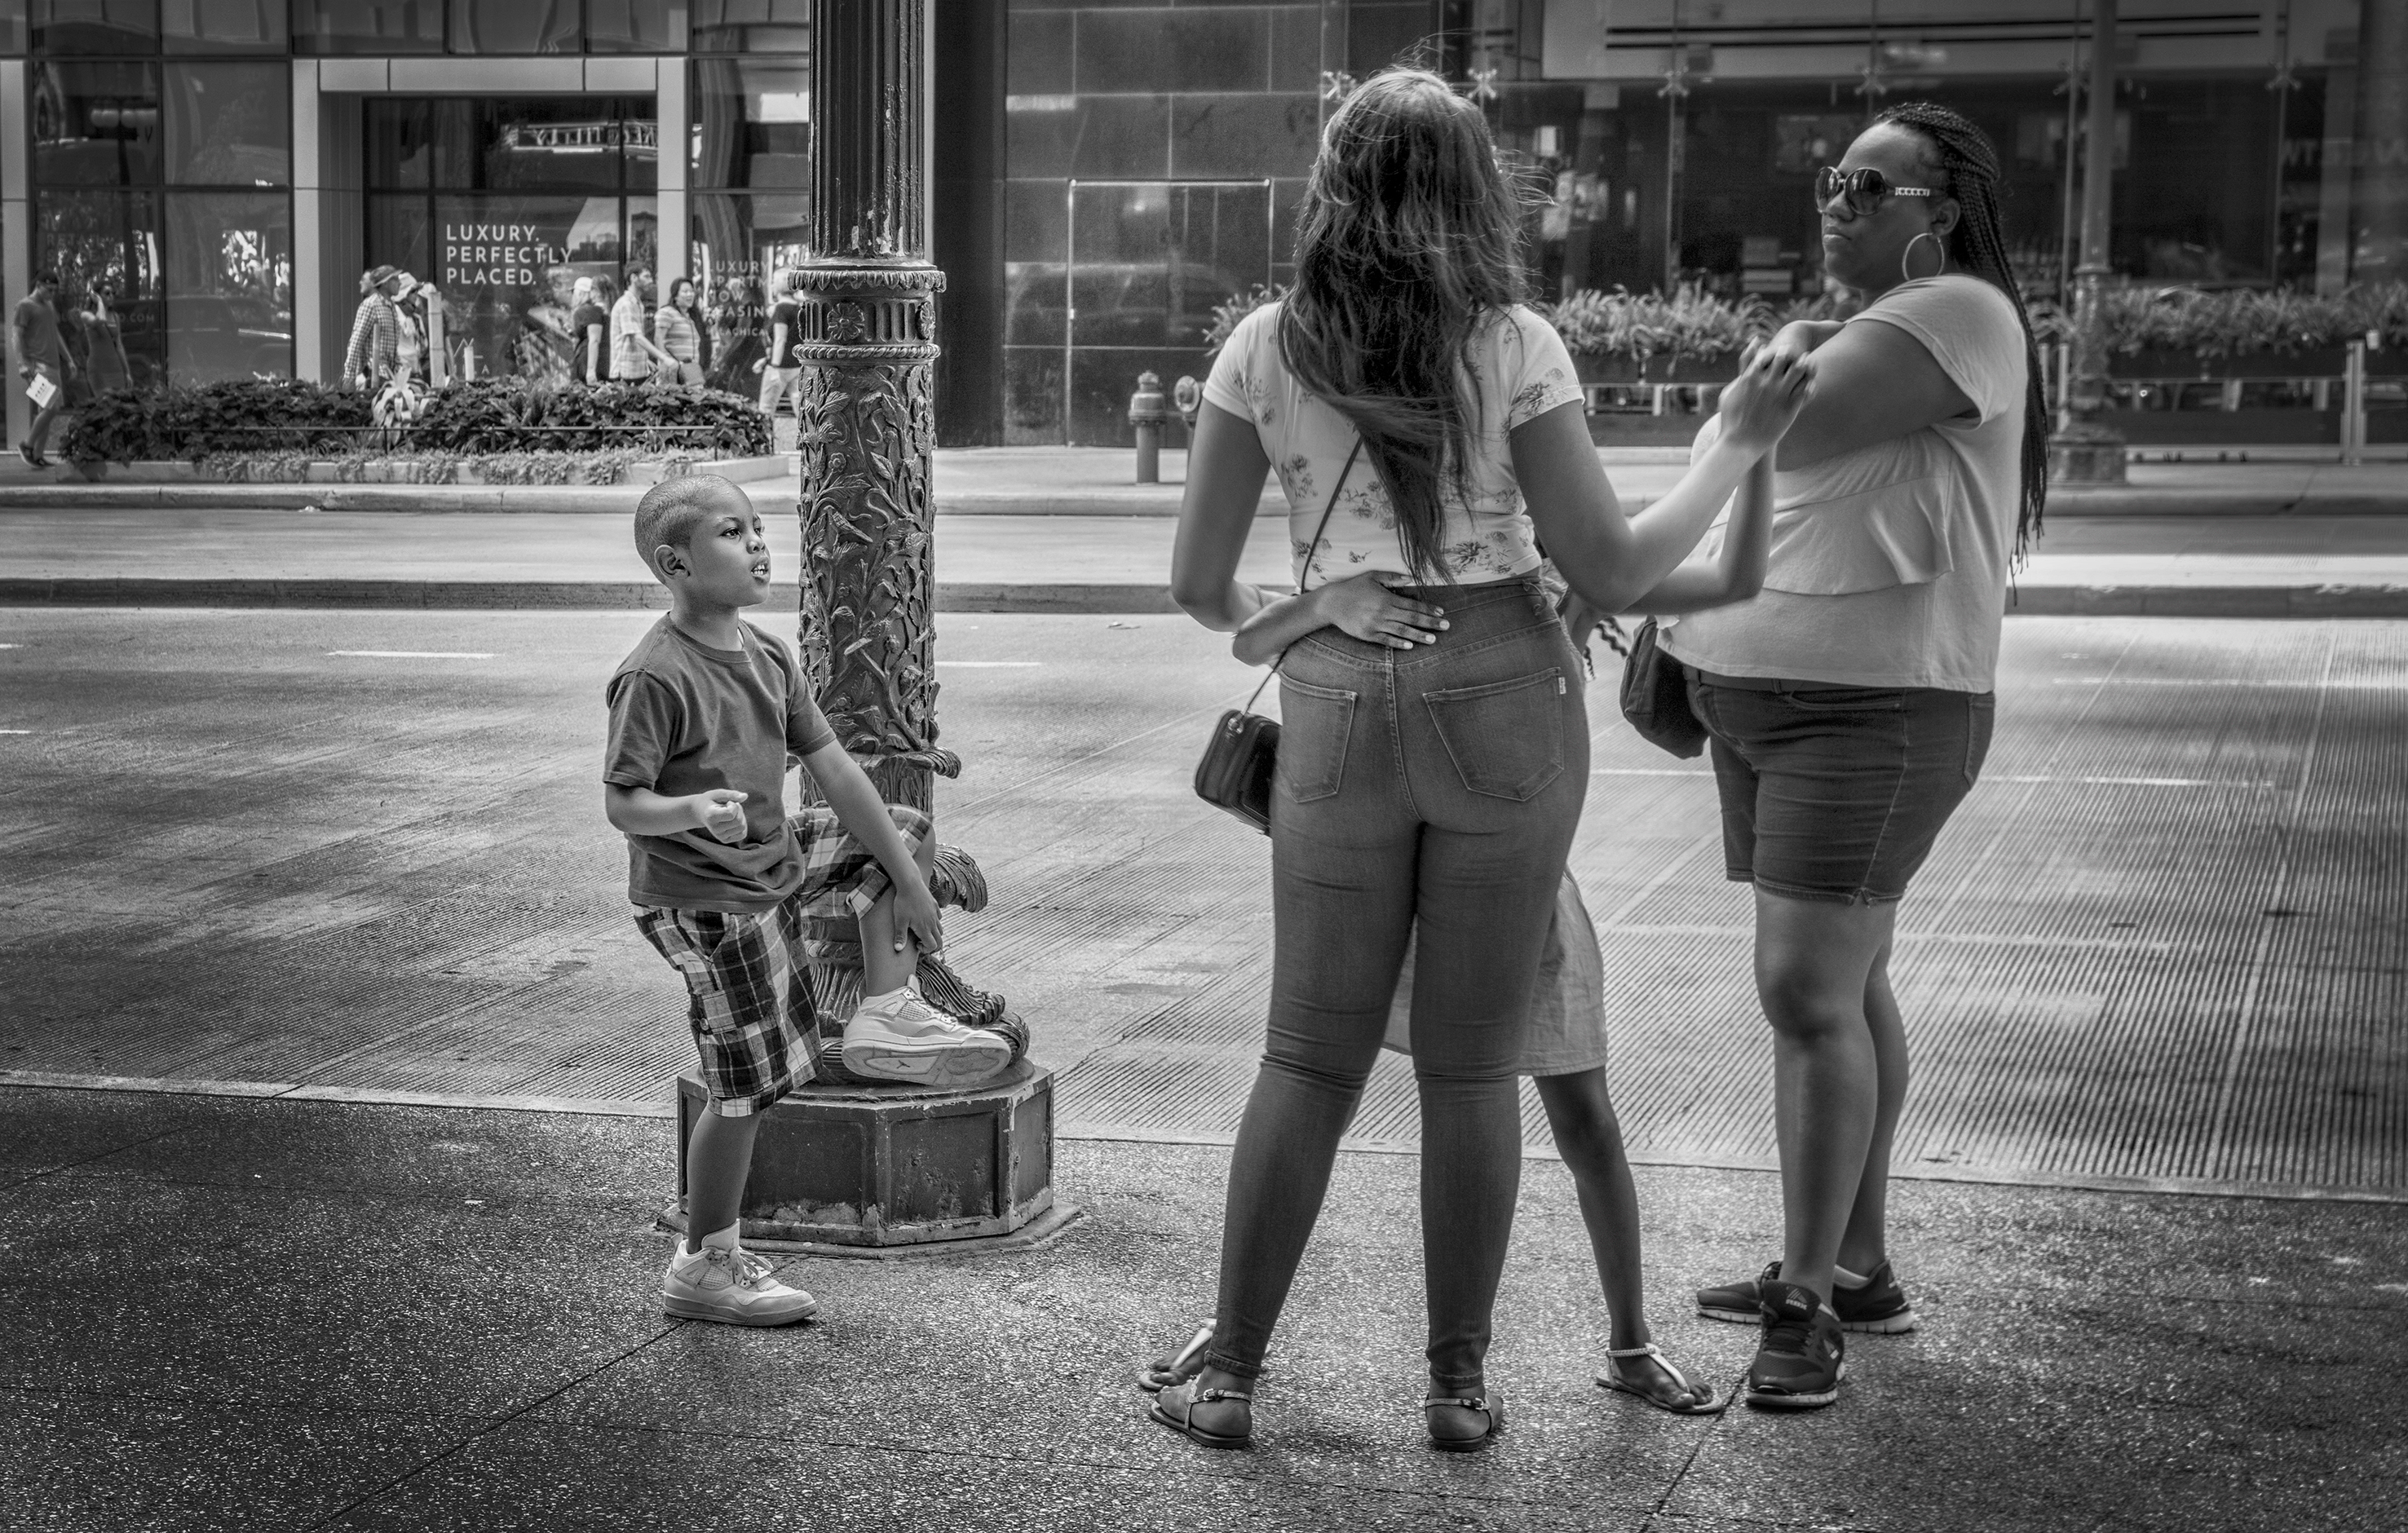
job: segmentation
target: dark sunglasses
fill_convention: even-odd
[[[1834,197],[1844,193],[1846,208],[1855,216],[1870,216],[1878,209],[1885,196],[1931,197],[1937,194],[1933,188],[1892,185],[1880,170],[1868,167],[1842,174],[1833,166],[1819,166],[1814,174],[1814,199],[1817,209],[1828,207]]]

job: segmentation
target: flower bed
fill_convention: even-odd
[[[567,482],[575,462],[622,465],[662,453],[719,458],[755,456],[770,451],[770,425],[752,401],[731,394],[613,385],[589,389],[540,387],[514,379],[457,384],[415,400],[397,423],[379,424],[369,396],[294,381],[248,381],[105,395],[78,415],[62,446],[64,457],[80,464],[177,460],[222,466],[246,460],[368,461],[423,460],[435,476],[450,464],[454,478],[430,477],[417,482],[456,482],[457,465],[470,461],[509,473],[515,467],[534,477],[485,482]]]

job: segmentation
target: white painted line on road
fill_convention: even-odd
[[[494,653],[481,652],[439,652],[351,650],[326,652],[332,657],[388,658],[404,659],[473,659],[478,660],[494,658]]]
[[[23,648],[24,646],[15,643],[0,643],[0,650],[12,650]]]
[[[25,736],[32,735],[34,731],[22,729],[0,729],[0,735],[16,736]]]
[[[2255,790],[2272,790],[2276,784],[2258,781],[2183,778],[2022,775],[2006,775],[1983,779],[1984,781],[2004,784],[2024,784],[2180,788],[2201,787],[2226,787]]]
[[[970,668],[1030,668],[1039,666],[1044,663],[1030,661],[986,661],[939,660],[935,663],[940,666],[950,666]]]
[[[1694,777],[1710,778],[1713,775],[1710,768],[1592,768],[1591,776],[1639,777],[1664,777],[1680,778]]]

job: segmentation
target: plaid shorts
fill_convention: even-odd
[[[858,920],[886,891],[891,881],[884,868],[825,806],[811,806],[789,818],[806,868],[801,885],[775,908],[752,914],[641,907],[635,919],[645,938],[683,976],[689,995],[689,1018],[700,1056],[700,1072],[713,1112],[736,1117],[765,1110],[811,1077],[823,1039],[809,963],[825,944],[810,934],[852,936]],[[930,819],[917,809],[889,805],[894,823],[914,852],[930,831]]]

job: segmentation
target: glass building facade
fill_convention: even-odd
[[[2088,4],[2064,0],[931,0],[933,254],[946,267],[939,420],[948,442],[1120,443],[1137,374],[1202,374],[1213,307],[1288,274],[1296,216],[1323,120],[1354,81],[1407,53],[1428,61],[1481,106],[1540,193],[1528,233],[1541,294],[1684,282],[1779,299],[1820,291],[1809,179],[1884,104],[1928,96],[1980,122],[2005,158],[2014,255],[2032,292],[2056,292],[2069,268],[2067,71]],[[395,265],[434,288],[432,373],[566,377],[569,286],[585,275],[620,286],[636,265],[695,281],[713,382],[749,392],[775,272],[809,255],[810,0],[0,0],[0,273],[12,306],[42,268],[63,278],[62,311],[90,387],[141,387],[252,376],[336,377],[365,269]],[[2408,175],[2408,144],[2362,140],[2368,101],[2397,94],[2400,63],[2358,57],[2361,11],[2399,0],[2122,0],[2113,256],[2119,273],[2143,282],[2334,288],[2371,269],[2361,210]]]

